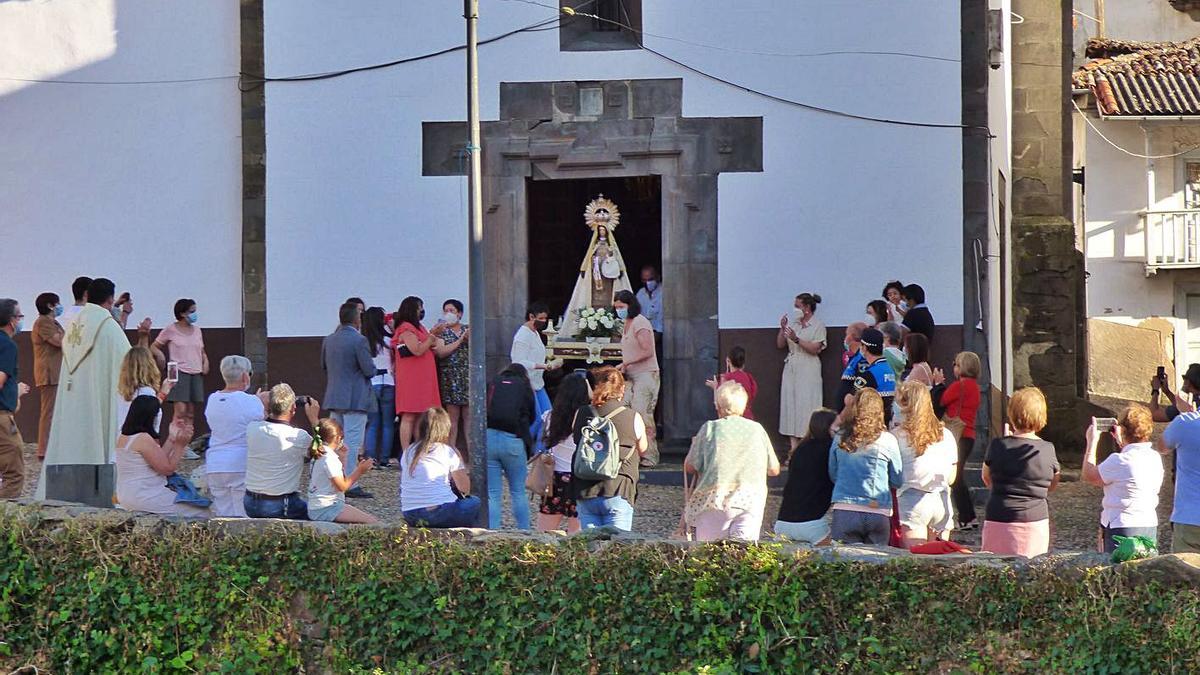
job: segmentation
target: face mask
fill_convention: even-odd
[[[188,323],[194,324],[198,324],[198,312],[192,312],[187,315]]]
[[[902,424],[903,420],[903,414],[900,405],[897,403],[893,402],[892,407],[892,421],[894,425],[898,425]]]
[[[907,302],[902,300],[899,304],[899,308],[903,311],[907,311],[909,306]]]
[[[121,310],[119,306],[114,306],[110,311],[114,319],[120,321],[121,315]]]
[[[657,289],[659,284],[656,280],[650,280],[646,282],[646,287],[649,292],[653,293]]]
[[[804,315],[804,312],[802,308],[793,308],[792,313],[793,317],[798,321],[802,319]]]
[[[23,331],[24,326],[23,325],[23,318],[22,320],[18,320],[14,329],[15,333],[19,333]]]
[[[421,309],[419,313],[419,320],[423,321],[425,319],[426,313],[424,309]]]
[[[619,319],[626,320],[628,315],[628,308],[616,308],[616,314]]]
[[[537,331],[541,331],[546,329],[548,325],[548,320],[535,320],[534,324]]]
[[[849,350],[850,352],[850,345],[848,341],[844,340],[843,343],[843,350],[848,352]]]
[[[877,319],[873,315],[868,313],[864,317],[864,322],[870,326],[877,325]]]
[[[65,310],[63,306],[59,305],[55,307],[54,315],[56,318],[62,316]]]
[[[446,312],[442,318],[443,322],[449,324],[457,324],[460,318],[458,314],[454,312]]]

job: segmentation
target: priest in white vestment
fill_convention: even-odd
[[[130,348],[130,342],[111,312],[114,303],[115,287],[110,280],[100,278],[93,281],[88,290],[88,303],[66,327],[62,346],[63,358],[59,389],[54,408],[55,420],[60,422],[52,426],[36,495],[37,499],[44,499],[46,492],[46,467],[58,465],[99,465],[113,461],[116,443],[122,421],[117,419],[118,399],[117,386],[122,360]]]

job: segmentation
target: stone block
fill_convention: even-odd
[[[469,140],[469,133],[465,122],[422,122],[422,176],[460,176],[466,174],[466,163],[462,153]]]
[[[1175,375],[1173,365],[1163,345],[1173,338],[1156,330],[1098,319],[1089,319],[1087,323],[1088,394],[1132,401],[1143,401],[1148,397],[1149,381],[1159,365],[1165,366],[1172,381]]]
[[[631,116],[636,118],[653,117],[682,117],[682,107],[683,83],[682,79],[654,79],[652,80],[634,80],[629,82],[629,88],[633,102]]]
[[[551,120],[554,116],[554,82],[500,82],[499,106],[501,119],[526,120]]]

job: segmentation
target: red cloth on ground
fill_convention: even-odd
[[[910,551],[915,554],[940,554],[963,553],[970,554],[972,551],[952,541],[935,540],[912,546]]]

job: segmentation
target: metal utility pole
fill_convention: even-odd
[[[481,140],[478,95],[477,31],[479,0],[464,0],[464,15],[467,31],[467,91],[469,142],[467,149],[469,164],[468,182],[469,190],[469,324],[471,331],[469,342],[469,383],[471,423],[468,433],[468,446],[470,450],[472,491],[482,502],[480,526],[486,526],[488,513],[486,455],[486,349],[485,284],[483,238],[481,170]]]

